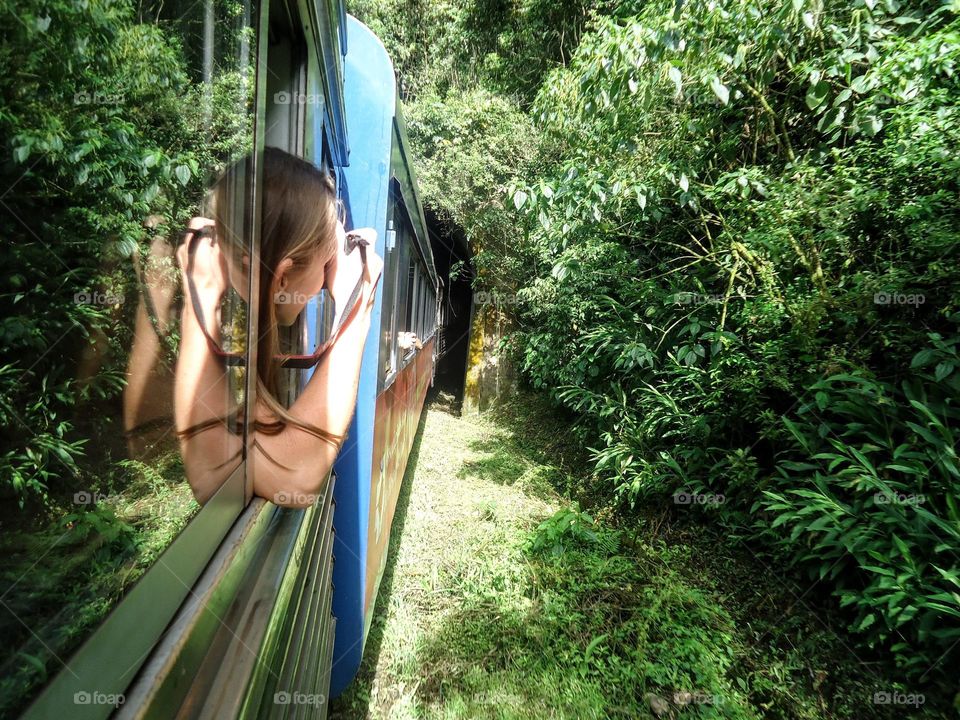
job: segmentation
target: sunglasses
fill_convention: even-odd
[[[367,262],[366,249],[370,242],[359,233],[351,231],[346,234],[344,251],[348,256],[355,249],[359,250],[363,268],[360,276],[345,305],[346,311],[340,315],[337,324],[326,339],[310,354],[279,354],[274,356],[281,367],[303,369],[314,367],[334,345],[347,321],[360,301]],[[208,239],[216,243],[213,226],[208,225],[198,229],[189,229],[184,234],[184,242],[188,243],[188,259],[186,271],[193,310],[212,353],[223,360],[227,366],[242,367],[246,364],[245,353],[225,351],[210,335],[207,330],[202,307],[200,305],[193,279],[193,271],[195,252],[201,240]]]

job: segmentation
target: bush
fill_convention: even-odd
[[[535,104],[550,155],[511,193],[537,262],[521,264],[518,347],[527,377],[581,416],[581,427],[610,500],[628,506],[685,491],[724,495],[728,501],[705,509],[744,538],[781,553],[825,582],[851,613],[851,627],[873,646],[890,650],[913,677],[922,676],[960,635],[956,556],[958,543],[955,414],[960,395],[953,373],[960,274],[951,253],[959,242],[957,169],[960,26],[952,9],[934,2],[908,11],[886,3],[813,5],[753,2],[625,4],[590,27],[569,66],[549,74]],[[875,492],[926,496],[926,503],[912,507],[875,501]]]

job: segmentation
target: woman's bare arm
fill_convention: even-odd
[[[175,374],[174,411],[176,428],[180,432],[211,420],[217,420],[211,427],[181,439],[181,451],[188,480],[199,503],[204,503],[213,495],[241,459],[242,439],[230,431],[226,424],[235,408],[231,397],[225,363],[212,352],[194,309],[186,276],[189,246],[185,243],[178,249],[177,254],[183,276],[185,297],[181,325],[181,339]],[[201,239],[195,252],[193,282],[204,317],[207,332],[215,342],[220,342],[220,330],[217,312],[227,285],[225,259],[215,243],[207,239]],[[195,217],[190,224],[192,230],[213,224],[211,220]]]
[[[369,330],[376,289],[384,262],[368,247],[362,294],[358,304],[329,352],[322,358],[306,388],[289,409],[290,414],[297,419],[339,436],[346,433],[355,409],[363,350]],[[311,505],[319,493],[340,449],[292,425],[288,425],[283,431],[273,436],[258,434],[253,456],[254,490],[256,494],[283,505],[300,507]]]

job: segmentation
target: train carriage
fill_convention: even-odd
[[[435,332],[441,287],[418,194],[391,61],[379,39],[334,0],[268,0],[260,5],[239,1],[233,8],[211,2],[178,18],[189,51],[193,42],[199,80],[214,88],[223,48],[211,46],[222,21],[238,25],[236,63],[254,78],[249,106],[251,163],[235,210],[246,226],[249,252],[256,258],[262,148],[278,147],[333,172],[349,226],[377,229],[376,251],[385,259],[361,367],[356,409],[345,443],[319,498],[305,509],[285,508],[252,496],[251,471],[245,454],[223,484],[192,518],[32,700],[25,718],[260,718],[323,718],[328,702],[348,685],[359,667],[383,569],[400,486],[435,365]],[[289,353],[309,353],[330,335],[334,311],[323,293],[310,301],[294,327],[285,330],[281,339]],[[287,370],[283,398],[291,403],[309,380],[310,369]],[[250,376],[236,373],[236,393],[250,402],[256,391]],[[256,337],[256,313],[236,313],[247,337]],[[255,366],[254,347],[242,347],[247,367]],[[158,5],[157,13],[178,13],[181,4]],[[260,289],[255,272],[248,280],[251,299]]]
[[[381,241],[377,248],[384,259],[384,290],[374,312],[373,325],[379,328],[379,338],[367,338],[356,415],[351,432],[355,432],[355,443],[339,458],[336,468],[338,478],[355,478],[354,483],[338,483],[334,583],[334,611],[338,624],[331,691],[335,697],[349,683],[358,668],[386,558],[394,510],[423,403],[435,370],[435,335],[439,285],[408,148],[392,65],[384,47],[372,32],[353,18],[349,18],[345,78],[348,130],[353,141],[350,164],[344,171],[355,225],[376,227]]]

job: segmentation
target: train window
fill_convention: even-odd
[[[299,13],[294,5],[284,2],[270,2],[269,10],[268,48],[265,119],[265,146],[278,148],[301,157],[305,150],[306,111],[312,99],[307,92],[307,55],[301,32]],[[286,354],[304,354],[305,339],[308,334],[306,314],[302,313],[292,325],[278,327],[278,340],[280,352]],[[277,398],[285,406],[292,404],[305,380],[304,370],[286,369],[279,372]],[[310,318],[322,326],[322,314],[319,323],[316,317]]]
[[[412,286],[410,310],[410,321],[407,328],[410,332],[415,334],[417,331],[417,321],[419,316],[420,306],[420,265],[416,260],[415,253],[411,263],[410,271],[412,278]],[[413,352],[413,344],[408,342],[410,351]]]
[[[425,284],[423,281],[424,275],[419,264],[417,270],[416,317],[414,325],[414,331],[418,338],[422,338],[423,312],[423,296],[425,292]]]
[[[383,363],[379,377],[379,389],[383,389],[389,382],[396,369],[396,345],[394,341],[394,324],[396,295],[397,233],[393,219],[388,219],[385,241],[385,250],[382,289],[382,305],[380,337],[380,357]],[[390,215],[394,214],[391,206]]]
[[[330,106],[326,112],[330,125],[330,133],[339,140],[333,146],[333,157],[338,166],[346,163],[347,155],[343,89],[343,61],[346,50],[346,40],[344,34],[345,13],[342,2],[324,2],[319,4],[316,19],[319,23],[319,36],[323,60],[324,76],[322,80],[323,91]]]
[[[2,220],[3,234],[17,245],[67,249],[26,260],[59,274],[58,283],[13,307],[27,344],[35,334],[45,347],[22,347],[17,396],[5,400],[23,416],[24,429],[2,441],[6,475],[14,478],[3,503],[0,545],[2,664],[7,670],[0,698],[0,716],[17,716],[48,676],[55,676],[79,646],[200,513],[206,520],[183,565],[168,555],[162,589],[148,613],[174,612],[242,506],[248,339],[256,321],[247,310],[254,196],[256,159],[254,134],[256,15],[251,2],[197,3],[192,0],[139,0],[131,14],[109,14],[71,31],[90,40],[90,53],[104,37],[119,47],[139,47],[111,80],[112,56],[101,58],[98,73],[85,75],[69,107],[48,106],[93,132],[84,179],[59,198],[28,175],[6,201],[31,224]],[[111,649],[110,670],[133,673],[156,637],[142,627]],[[108,156],[98,145],[122,134],[122,151]],[[87,678],[79,660],[68,674]],[[45,329],[57,328],[56,336],[44,337]],[[46,420],[29,408],[44,408]]]
[[[384,363],[380,375],[380,390],[390,385],[393,376],[412,356],[416,348],[416,340],[422,342],[429,323],[427,296],[431,293],[429,281],[416,241],[416,237],[398,185],[394,184],[391,190],[391,200],[388,211],[388,227],[384,265],[384,277],[390,280],[384,285],[380,334],[381,357]]]
[[[333,179],[339,196],[342,184],[337,181],[339,169],[334,164],[330,135],[331,124],[326,117],[329,108],[325,93],[327,78],[321,71],[317,52],[308,52],[300,9],[295,2],[274,2],[269,5],[270,19],[265,124],[265,143],[312,162]],[[323,345],[332,330],[336,315],[335,305],[327,290],[323,289],[316,297],[308,299],[304,308],[291,325],[278,327],[279,350],[282,354],[309,355]],[[305,368],[285,368],[280,371],[276,391],[280,403],[290,406],[308,381],[310,370]],[[282,293],[277,297],[299,304],[300,298]]]

